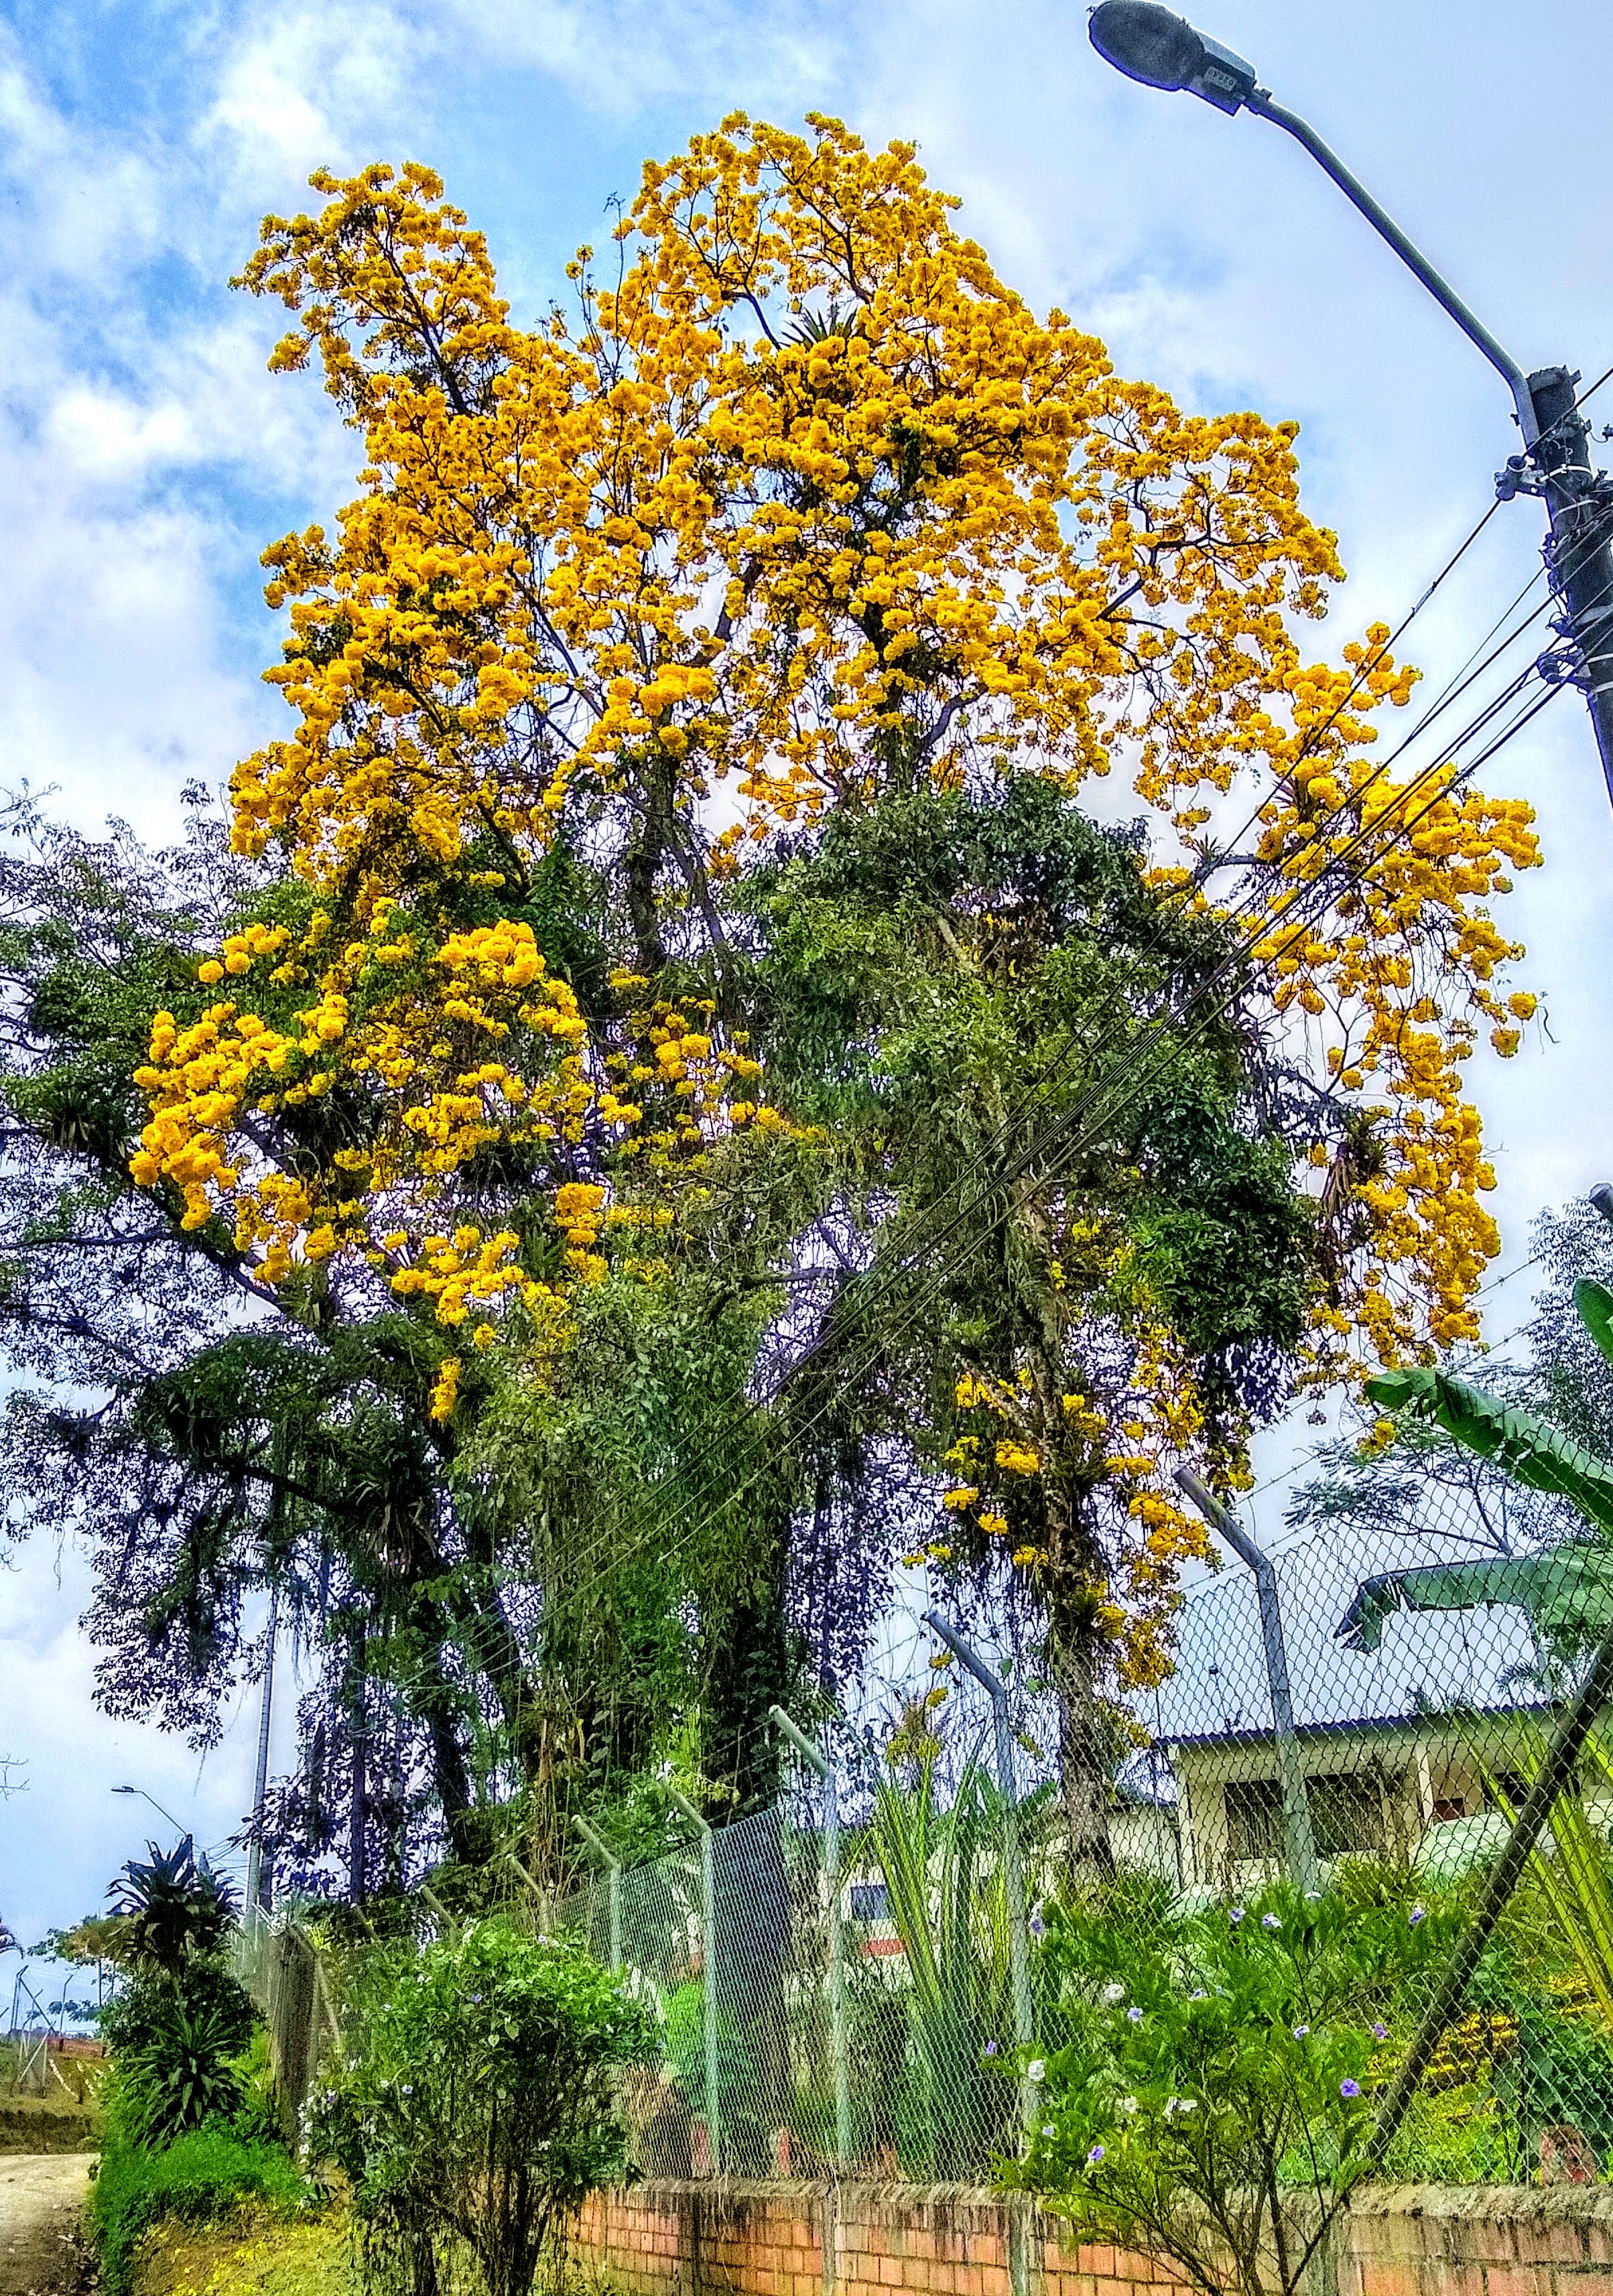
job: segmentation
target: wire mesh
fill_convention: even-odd
[[[1460,1938],[1544,1760],[1554,1726],[1613,1611],[1609,1585],[1573,1546],[1559,1549],[1545,1601],[1538,1572],[1496,1579],[1494,1565],[1535,1560],[1543,1526],[1499,1525],[1478,1493],[1429,1485],[1393,1529],[1343,1513],[1277,1546],[1270,1576],[1292,1696],[1292,1736],[1278,1734],[1260,1591],[1252,1571],[1231,1566],[1189,1594],[1179,1616],[1175,1673],[1116,1712],[1126,1742],[1110,1795],[1109,1836],[1119,1887],[1187,1928],[1295,1873],[1299,1804],[1312,1865],[1300,1877],[1362,1904],[1395,1897],[1413,1922],[1437,1911]],[[627,2101],[637,2168],[647,2176],[833,2175],[981,2182],[1019,2147],[1020,2123],[1003,1793],[978,1758],[954,1739],[949,1759],[914,1759],[911,1745],[859,1767],[841,1743],[839,1790],[854,1814],[831,1847],[823,1787],[798,1774],[776,1808],[704,1831],[691,1823],[668,1856],[592,1883],[558,1911],[558,1920],[655,1999],[665,2038],[660,2063],[635,2077]],[[1613,1742],[1594,1730],[1383,2158],[1387,2173],[1422,2181],[1586,2181],[1613,2171]],[[1069,1882],[1044,1688],[1024,1680],[1016,1686],[1019,1801],[1033,1910]],[[1437,1967],[1414,1979],[1384,1978],[1370,2088],[1385,2095],[1437,1982]],[[1065,2013],[1033,1913],[1029,1949],[1035,2050],[1057,2051]]]

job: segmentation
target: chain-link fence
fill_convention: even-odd
[[[1517,1549],[1471,1494],[1429,1490],[1391,1538],[1347,1509],[1198,1587],[1182,1604],[1173,1674],[1119,1702],[1111,1718],[1120,1744],[1108,1822],[1119,1890],[1187,1929],[1287,1876],[1306,1890],[1403,1900],[1413,1923],[1433,1911],[1474,1965],[1429,2030],[1443,1960],[1384,1998],[1370,2093],[1397,2118],[1381,2156],[1396,2175],[1471,2181],[1579,2180],[1613,2170],[1613,1743],[1590,1727],[1531,1849],[1487,1893],[1613,1612],[1613,1578],[1588,1548]],[[1016,1769],[1011,1803],[998,1778],[989,1731],[894,1732],[887,1746],[839,1734],[828,1784],[801,1765],[776,1808],[709,1828],[690,1809],[677,1848],[652,1864],[600,1874],[556,1918],[655,1997],[666,2037],[661,2064],[637,2079],[628,2101],[639,2168],[659,2176],[830,2174],[978,2181],[1019,2145],[1021,2038],[1056,2049],[1063,2012],[1038,1913],[1068,1869],[1046,1685],[1010,1675]],[[1029,1918],[1015,1938],[1015,1856],[1022,1861]],[[967,1684],[946,1711],[967,1711]]]

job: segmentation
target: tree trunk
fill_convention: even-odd
[[[356,1906],[362,1903],[366,1893],[365,1834],[366,1831],[366,1720],[364,1679],[364,1636],[362,1627],[354,1638],[351,1689],[351,1764],[348,1860],[349,1899]]]
[[[1112,1783],[1112,1732],[1099,1694],[1101,1647],[1095,1603],[1085,1588],[1072,1599],[1054,1597],[1049,1614],[1049,1668],[1060,1708],[1060,1782],[1065,1824],[1067,1871],[1071,1881],[1087,1884],[1109,1879],[1116,1870],[1109,1828],[1109,1808]]]

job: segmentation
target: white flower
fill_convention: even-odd
[[[1046,2068],[1044,2061],[1039,2058],[1031,2061],[1027,2069],[1027,2078],[1032,2084],[1039,2084],[1045,2079]]]
[[[1138,2099],[1134,2095],[1125,2097],[1119,2100],[1117,2108],[1119,2114],[1126,2117],[1129,2117],[1136,2112],[1138,2105]]]
[[[1112,2005],[1121,2002],[1126,1997],[1126,1986],[1117,1981],[1106,1985],[1102,1990],[1102,1999],[1107,2003]]]
[[[1196,2100],[1174,2096],[1168,2099],[1164,2109],[1166,2116],[1191,2114],[1197,2110]]]

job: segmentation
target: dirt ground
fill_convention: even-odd
[[[62,2153],[48,2155],[0,2154],[0,2296],[66,2296],[84,2287],[83,2252],[78,2237],[91,2163],[87,2155]]]

